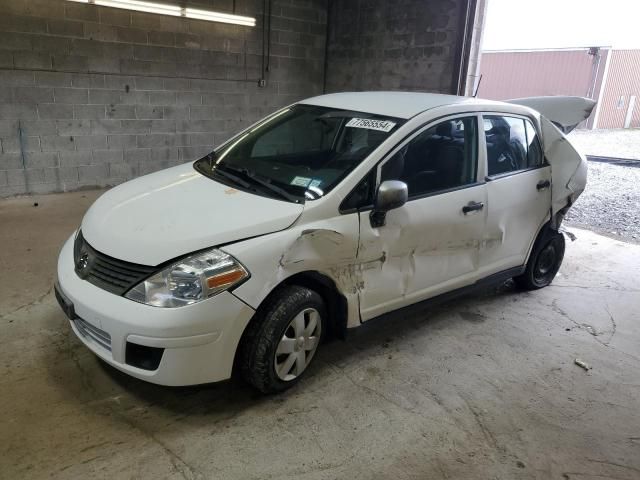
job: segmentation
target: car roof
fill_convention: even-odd
[[[386,91],[376,92],[350,92],[329,94],[314,97],[303,100],[298,103],[348,110],[364,112],[385,116],[408,119],[426,110],[447,105],[457,105],[462,104],[491,106],[495,108],[501,106],[506,107],[511,105],[500,102],[485,100],[480,100],[468,97],[430,93]]]

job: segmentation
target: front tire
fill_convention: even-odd
[[[247,382],[263,393],[272,393],[284,391],[297,383],[308,368],[316,353],[325,331],[326,308],[320,295],[314,291],[304,287],[291,285],[281,288],[269,299],[264,307],[257,313],[258,317],[250,324],[241,344],[240,357],[240,366],[242,375]]]
[[[542,288],[549,285],[556,275],[562,263],[565,250],[565,240],[563,234],[554,231],[550,234],[544,235],[536,243],[528,262],[524,273],[518,277],[514,277],[514,280],[519,287],[525,290],[533,290]]]

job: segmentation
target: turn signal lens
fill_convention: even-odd
[[[211,277],[207,279],[207,285],[209,289],[218,289],[230,286],[241,280],[246,276],[246,272],[240,269],[236,269],[228,272],[218,274]]]

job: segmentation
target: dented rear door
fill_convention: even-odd
[[[524,265],[531,246],[541,226],[549,219],[551,200],[551,168],[545,161],[539,136],[529,119],[519,116],[499,114],[486,114],[483,121],[486,158],[488,207],[486,229],[480,252],[480,273],[482,277]]]

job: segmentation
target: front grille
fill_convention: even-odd
[[[74,251],[75,270],[78,276],[103,289],[121,296],[130,289],[155,272],[157,268],[119,260],[99,252],[89,245],[83,237],[80,231],[75,239]]]
[[[75,317],[73,321],[77,329],[83,337],[89,338],[93,340],[107,350],[111,352],[111,340],[110,335],[106,332],[92,325],[78,317]]]

